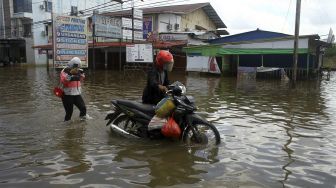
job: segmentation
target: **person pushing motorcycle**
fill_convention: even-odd
[[[160,50],[157,55],[155,61],[154,65],[152,69],[148,71],[147,78],[147,83],[145,88],[144,89],[142,98],[142,102],[145,104],[151,104],[156,105],[159,101],[165,97],[165,94],[167,90],[167,86],[169,85],[168,72],[172,71],[173,66],[174,62],[173,56],[169,51],[165,50]]]

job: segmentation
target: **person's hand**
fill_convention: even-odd
[[[70,70],[70,74],[73,75],[77,75],[79,72],[78,68],[74,68]]]
[[[168,90],[166,86],[160,85],[159,84],[159,89],[163,92],[167,92]]]

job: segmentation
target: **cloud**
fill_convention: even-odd
[[[294,34],[296,5],[296,0],[210,0],[210,2],[216,11],[227,26],[227,30],[232,34],[254,30],[258,28],[277,32],[281,32],[289,34]],[[312,34],[318,34],[322,35],[328,33],[330,27],[335,28],[336,24],[336,11],[334,10],[336,6],[336,0],[302,0],[301,5],[300,33],[301,35]]]

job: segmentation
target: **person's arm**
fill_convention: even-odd
[[[148,74],[148,84],[151,89],[157,91],[157,92],[161,91],[162,92],[166,92],[167,90],[167,88],[159,83],[158,76],[158,72],[154,71],[150,71]]]
[[[165,78],[163,86],[164,84],[164,86],[168,86],[170,83],[169,79],[168,78],[168,71],[165,70]]]
[[[67,68],[66,68],[62,70],[61,73],[60,78],[61,76],[61,82],[62,84],[66,84],[72,81],[80,81],[82,77],[82,74],[77,74],[75,75],[71,74],[71,70]]]

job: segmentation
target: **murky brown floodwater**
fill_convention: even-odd
[[[300,81],[295,90],[289,89],[288,85],[279,81],[258,81],[254,83],[237,83],[236,79],[177,75],[172,75],[170,80],[179,80],[186,84],[188,94],[194,96],[201,112],[219,129],[222,137],[222,143],[208,154],[195,150],[190,151],[179,142],[167,141],[130,140],[110,134],[105,124],[104,118],[110,108],[110,101],[117,98],[140,100],[145,81],[142,75],[125,77],[117,72],[103,71],[89,72],[83,88],[89,115],[94,118],[81,123],[78,119],[79,110],[75,109],[72,124],[63,124],[64,112],[61,102],[51,91],[58,81],[57,73],[41,68],[5,67],[0,70],[0,187],[152,187],[172,186],[179,187],[336,187],[336,73],[331,74],[331,81]]]

